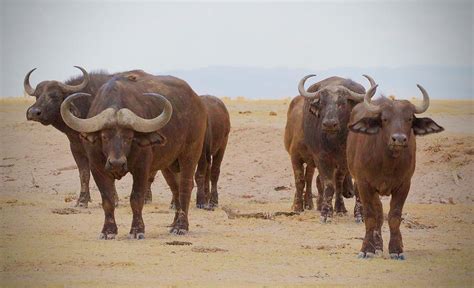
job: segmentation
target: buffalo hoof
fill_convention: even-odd
[[[145,234],[143,233],[131,233],[130,235],[129,233],[128,239],[134,239],[141,240],[145,239]]]
[[[144,202],[144,204],[151,204],[152,203],[152,199],[145,199]]]
[[[173,203],[171,203],[169,207],[169,209],[174,210],[176,210],[176,205]]]
[[[196,204],[196,207],[199,209],[205,209],[209,206],[206,204]]]
[[[360,216],[355,216],[354,219],[355,219],[355,223],[359,224],[363,223],[363,217],[359,215]]]
[[[383,251],[378,249],[376,250],[375,251],[375,257],[378,258],[382,258],[383,256]]]
[[[390,258],[394,260],[406,260],[406,258],[404,254],[402,253],[390,253]]]
[[[114,240],[117,234],[107,233],[100,233],[99,238],[99,240]]]
[[[208,208],[212,209],[213,210],[219,206],[218,203],[215,203],[211,202],[208,204]]]
[[[374,258],[376,254],[371,252],[359,252],[357,256],[357,258],[362,259],[370,259]]]
[[[185,235],[188,231],[184,229],[176,228],[178,227],[173,227],[170,231],[171,234],[178,235]]]
[[[346,215],[347,214],[347,210],[346,212],[338,212],[335,214],[339,217],[342,217]]]
[[[324,224],[325,223],[329,224],[330,223],[332,222],[332,217],[328,216],[321,216],[320,218],[320,222]]]
[[[79,199],[76,203],[75,206],[75,207],[84,208],[88,208],[88,204],[87,200],[86,202],[84,202]]]

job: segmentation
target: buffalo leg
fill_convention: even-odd
[[[321,211],[322,207],[323,195],[324,190],[322,184],[320,175],[318,173],[318,176],[316,178],[316,183],[318,192],[317,203],[317,211]]]
[[[197,187],[196,202],[196,207],[200,209],[206,208],[205,207],[207,203],[208,203],[205,189],[206,183],[206,178],[209,164],[204,151],[201,155],[195,175],[195,179]]]
[[[220,169],[221,165],[224,155],[225,150],[225,146],[220,149],[212,159],[212,165],[210,173],[211,187],[211,191],[209,203],[210,207],[217,207],[218,205],[218,189],[217,184],[219,179],[220,173]]]
[[[374,257],[376,251],[379,246],[374,236],[377,236],[378,217],[379,209],[378,204],[380,200],[374,188],[370,187],[368,183],[365,182],[359,183],[358,181],[357,186],[359,190],[361,199],[364,209],[364,215],[365,225],[366,231],[361,250],[359,254],[359,258],[369,258]]]
[[[322,204],[321,211],[321,222],[325,223],[326,222],[331,222],[331,221],[333,214],[333,210],[332,201],[335,191],[333,184],[327,179],[322,179],[322,184],[324,188]]]
[[[180,167],[182,164],[182,169],[180,173],[178,189],[179,197],[177,208],[175,215],[175,220],[172,228],[170,232],[177,235],[184,235],[189,229],[188,213],[189,209],[191,194],[194,184],[193,176],[195,167],[189,164],[190,160],[185,160],[183,164],[180,160]]]
[[[343,193],[342,193],[345,198],[351,198],[355,195],[354,186],[352,182],[352,178],[350,174],[348,173],[347,173],[344,179],[343,189]]]
[[[405,184],[399,189],[393,193],[390,203],[390,210],[388,214],[388,220],[390,231],[389,253],[392,259],[404,260],[405,258],[403,251],[403,245],[402,236],[400,230],[401,218],[403,207],[409,191],[410,187],[410,183]]]
[[[304,209],[310,210],[314,209],[312,189],[312,182],[315,170],[315,166],[307,165],[305,169],[305,181],[304,202]]]
[[[336,183],[336,188],[335,195],[336,193],[335,206],[335,210],[337,214],[343,214],[347,213],[347,209],[345,207],[343,198],[343,194],[344,184],[346,176],[342,173],[340,171],[336,171],[335,176],[334,182]]]
[[[358,185],[354,185],[355,202],[354,209],[354,218],[356,223],[362,223],[363,221],[363,207],[360,198],[359,192],[357,186]]]
[[[171,170],[167,169],[162,169],[162,174],[170,189],[172,193],[172,199],[170,207],[172,209],[178,210],[179,208],[179,199],[178,197],[179,193],[178,189],[179,187],[178,183],[179,177],[176,173],[176,176]],[[173,223],[171,226],[174,225]]]
[[[292,210],[296,212],[300,212],[304,211],[303,200],[303,196],[305,184],[305,182],[303,162],[300,158],[296,157],[292,157],[292,164],[294,173],[294,177],[295,181],[296,191],[292,208]]]
[[[154,181],[156,175],[158,171],[154,171],[149,174],[148,181],[147,189],[145,197],[145,204],[149,204],[152,203],[152,195],[151,186]]]
[[[82,207],[87,208],[88,204],[91,200],[89,187],[90,177],[90,173],[89,162],[86,154],[85,153],[84,149],[80,143],[75,143],[71,142],[70,147],[73,157],[77,165],[79,172],[80,184],[81,186],[80,193],[75,206],[78,207]]]
[[[147,169],[139,169],[143,171],[138,171],[133,174],[133,187],[132,192],[130,196],[130,203],[133,215],[131,229],[129,234],[129,238],[134,239],[144,239],[145,227],[144,222],[142,216],[142,212],[145,200],[145,196],[147,192],[149,180],[148,173],[146,173]]]
[[[100,239],[106,239],[104,240],[114,239],[118,231],[114,216],[115,204],[115,190],[114,179],[109,176],[103,171],[93,169],[92,174],[100,192],[102,200],[102,205],[104,212],[105,217],[102,231],[100,235]]]

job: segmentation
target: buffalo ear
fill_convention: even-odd
[[[438,133],[444,131],[444,128],[440,126],[430,118],[418,118],[414,117],[412,126],[414,131],[415,136],[416,135],[421,136],[433,133]]]
[[[381,121],[379,117],[366,117],[361,119],[353,124],[349,124],[349,130],[355,133],[360,133],[372,135],[378,133],[381,127]]]
[[[92,144],[94,144],[97,140],[98,136],[96,134],[86,133],[81,133],[79,134],[81,139],[83,139],[88,142]]]
[[[310,113],[314,114],[317,117],[319,117],[319,111],[320,99],[318,98],[316,99],[310,100],[309,109]]]
[[[136,144],[142,147],[144,147],[152,145],[157,145],[164,146],[167,142],[167,138],[158,132],[151,132],[153,133],[141,134],[136,134],[133,140]]]

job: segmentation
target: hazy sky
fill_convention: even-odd
[[[320,69],[339,67],[397,67],[415,65],[473,66],[473,2],[444,1],[338,2],[275,3],[263,2],[229,3],[194,3],[77,1],[69,2],[1,0],[1,69],[0,96],[14,96],[22,93],[22,80],[28,70],[39,67],[32,77],[32,83],[47,79],[63,80],[76,72],[72,65],[80,65],[89,70],[104,68],[112,72],[136,68],[156,73],[165,71],[215,66],[233,66],[278,67]]]

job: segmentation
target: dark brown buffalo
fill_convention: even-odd
[[[347,159],[350,172],[354,178],[364,209],[365,227],[366,231],[359,258],[368,258],[382,254],[383,248],[381,229],[384,219],[382,204],[378,195],[391,196],[390,209],[388,216],[390,232],[389,252],[392,259],[404,259],[402,238],[400,228],[402,210],[410,188],[411,178],[414,172],[416,159],[416,141],[415,136],[441,132],[445,130],[429,118],[418,118],[414,115],[425,112],[429,106],[429,95],[422,86],[418,85],[423,95],[423,104],[419,107],[406,100],[393,100],[383,97],[372,102],[371,99],[375,93],[375,89],[368,92],[363,103],[358,104],[352,111],[349,126],[350,131],[347,142]]]
[[[94,72],[89,75],[83,68],[75,66],[83,72],[83,76],[74,77],[64,83],[57,81],[44,81],[40,83],[34,88],[30,85],[29,78],[31,74],[36,68],[27,73],[24,80],[24,87],[25,91],[28,95],[36,97],[36,101],[27,111],[26,116],[28,120],[39,122],[44,125],[51,125],[66,135],[70,143],[70,148],[74,159],[78,167],[81,187],[79,197],[76,202],[76,206],[87,207],[90,200],[89,184],[90,176],[89,162],[87,156],[80,139],[80,134],[67,126],[61,117],[60,112],[60,106],[65,99],[75,92],[82,92],[91,94],[93,97],[89,98],[82,98],[74,103],[73,112],[77,117],[86,117],[90,107],[90,102],[100,87],[112,77],[108,73],[100,72]]]
[[[79,93],[68,98],[61,106],[61,114],[65,123],[73,129],[84,134],[83,141],[89,158],[92,174],[101,193],[105,219],[100,239],[114,239],[117,233],[117,226],[115,222],[113,201],[114,181],[121,178],[129,171],[133,177],[133,185],[130,197],[133,218],[130,233],[131,238],[144,239],[145,226],[141,215],[150,176],[161,170],[173,194],[177,208],[170,233],[183,234],[189,229],[188,214],[191,192],[194,184],[193,176],[202,151],[206,128],[207,116],[203,103],[187,83],[177,78],[169,76],[154,76],[139,70],[117,74],[100,88],[91,105],[87,119],[80,119],[70,112],[72,101],[88,94]]]
[[[207,124],[206,135],[201,156],[195,176],[195,180],[197,185],[196,207],[200,208],[215,208],[218,204],[218,197],[217,184],[220,173],[220,168],[227,144],[230,127],[230,117],[225,105],[219,98],[208,95],[204,95],[200,97],[206,109],[208,117]],[[211,188],[208,186],[211,181]]]
[[[312,209],[311,182],[315,167],[319,169],[317,181],[319,193],[317,209],[321,211],[321,222],[330,222],[333,214],[332,199],[336,192],[335,210],[339,213],[347,213],[342,196],[350,197],[353,195],[352,182],[348,173],[345,153],[347,133],[347,125],[352,108],[358,103],[362,101],[366,91],[363,86],[348,79],[337,77],[331,77],[314,84],[306,92],[304,88],[305,80],[315,75],[308,75],[301,80],[298,88],[301,95],[295,98],[290,105],[285,135],[285,146],[290,155],[294,172],[296,191],[293,207],[294,211],[301,211],[305,208]],[[355,215],[357,220],[360,213],[360,205],[356,204]],[[302,170],[306,163],[306,172]],[[366,76],[372,84],[372,79]]]

